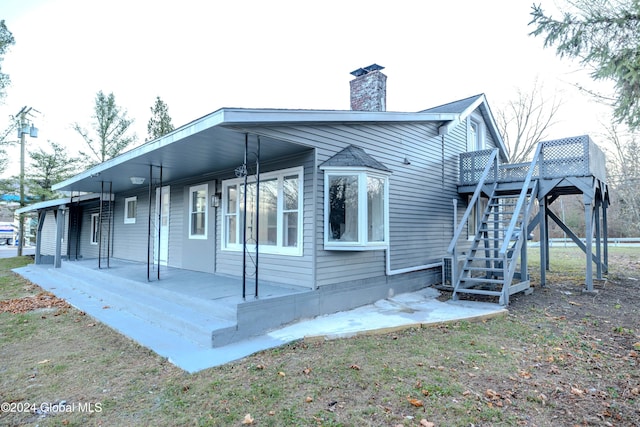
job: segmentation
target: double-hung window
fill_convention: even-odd
[[[208,188],[207,184],[198,185],[190,187],[189,206],[189,239],[207,239],[207,208]]]
[[[388,247],[388,173],[376,170],[364,168],[332,167],[324,167],[325,181],[324,189],[325,193],[325,231],[324,248],[330,250],[369,250],[384,249]]]
[[[242,243],[246,233],[247,244],[254,247],[258,243],[260,252],[289,255],[302,255],[303,230],[302,223],[303,201],[303,167],[261,174],[259,183],[256,183],[255,177],[248,177],[245,190],[244,178],[223,181],[223,197],[222,244],[224,250],[242,251]],[[245,195],[246,197],[246,223],[245,220]]]
[[[124,224],[135,224],[136,220],[137,201],[137,197],[131,197],[125,198],[124,211]]]
[[[99,214],[97,213],[93,214],[91,214],[91,229],[90,242],[93,246],[98,244],[99,236],[99,225],[100,227]]]

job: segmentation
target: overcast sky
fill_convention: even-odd
[[[2,0],[0,14],[17,42],[6,55],[1,69],[13,80],[0,111],[0,128],[5,129],[11,116],[27,105],[42,112],[32,120],[40,130],[39,139],[28,139],[29,149],[53,140],[66,146],[73,155],[84,142],[70,127],[75,121],[89,128],[96,92],[114,93],[117,104],[128,110],[140,142],[144,141],[151,108],[158,95],[168,104],[173,123],[177,127],[223,107],[315,109],[349,110],[349,83],[352,70],[375,63],[385,66],[388,111],[417,111],[484,92],[494,113],[516,95],[517,88],[528,92],[537,77],[549,95],[558,94],[565,102],[549,139],[598,132],[598,121],[607,120],[603,110],[571,86],[575,81],[588,82],[587,73],[568,61],[557,58],[553,49],[543,49],[543,39],[528,36],[532,0],[449,0],[445,1],[371,0],[325,0],[317,2],[270,0],[168,0]],[[543,7],[552,8],[554,0],[541,0]]]

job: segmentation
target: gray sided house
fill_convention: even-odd
[[[442,260],[455,252],[449,247],[457,227],[473,213],[465,215],[469,200],[487,199],[487,193],[471,198],[475,186],[459,188],[464,153],[494,153],[491,162],[508,163],[508,156],[484,95],[478,95],[419,112],[385,112],[386,78],[378,65],[355,71],[351,90],[352,111],[340,111],[223,108],[54,186],[54,190],[68,192],[69,198],[33,206],[39,213],[37,263],[70,264],[89,261],[104,270],[123,260],[135,266],[130,274],[154,284],[169,271],[195,271],[209,274],[205,286],[214,289],[219,283],[233,281],[232,292],[237,299],[237,334],[246,335],[298,319],[360,306],[392,294],[416,290],[442,281]],[[469,249],[477,226],[466,226],[456,237]],[[272,284],[292,291],[277,298],[262,291]],[[240,318],[253,309],[251,321]]]

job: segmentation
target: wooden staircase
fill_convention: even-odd
[[[474,220],[472,213],[474,207],[479,206],[485,195],[488,199],[474,239],[465,255],[464,262],[458,272],[457,262],[452,262],[452,276],[453,290],[452,299],[457,300],[461,294],[472,294],[499,297],[500,305],[508,305],[510,295],[530,288],[527,267],[527,243],[529,220],[533,207],[538,195],[539,180],[534,178],[542,145],[538,145],[525,178],[500,181],[501,170],[498,160],[497,148],[493,150],[486,160],[475,189],[461,222],[457,226],[448,250],[453,260],[457,260],[459,255],[458,242],[467,223]],[[481,172],[472,161],[471,173]],[[520,272],[516,275],[516,268],[519,264]],[[514,278],[520,279],[517,283],[513,283]]]
[[[500,305],[507,305],[511,294],[527,290],[530,286],[526,269],[526,246],[528,218],[537,186],[537,182],[514,194],[512,186],[494,184],[472,244],[455,282],[452,298],[458,300],[461,294],[473,294],[499,297]],[[515,272],[519,260],[522,267],[520,273]],[[524,197],[524,203],[518,203],[522,193]],[[514,278],[520,279],[514,284]]]

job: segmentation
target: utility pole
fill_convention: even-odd
[[[21,209],[26,206],[24,182],[25,180],[24,174],[25,164],[25,150],[26,134],[29,133],[30,137],[37,138],[38,129],[27,123],[27,116],[32,110],[38,112],[34,108],[24,106],[18,114],[20,120],[18,133],[20,138],[21,151],[19,185],[20,199],[19,204]],[[18,243],[17,256],[23,256],[24,234],[24,213],[19,213],[19,238]]]

